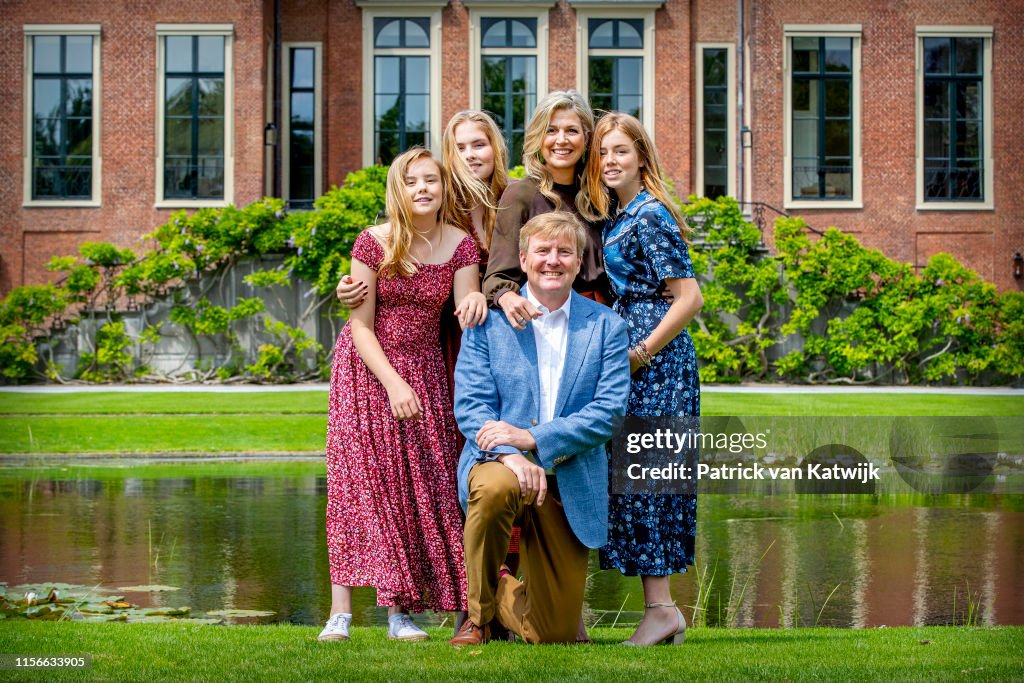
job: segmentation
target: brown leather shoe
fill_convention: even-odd
[[[478,626],[469,619],[466,619],[457,634],[449,641],[452,646],[472,646],[486,644],[490,639],[490,630],[488,624],[482,627]]]

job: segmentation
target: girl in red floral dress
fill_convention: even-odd
[[[425,149],[415,148],[397,157],[388,171],[386,195],[387,222],[361,232],[352,249],[352,277],[367,284],[369,292],[339,336],[334,354],[326,451],[328,479],[327,536],[332,587],[331,616],[319,639],[347,640],[351,621],[351,587],[375,586],[378,605],[389,607],[389,638],[420,641],[428,636],[411,621],[408,611],[465,609],[465,582],[461,518],[456,497],[456,430],[439,335],[441,308],[454,289],[459,324],[467,328],[484,322],[487,304],[479,290],[479,255],[473,237],[441,220],[447,213],[449,185],[446,173]]]

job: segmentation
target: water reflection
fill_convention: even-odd
[[[817,625],[851,627],[962,623],[973,606],[980,624],[1024,624],[1024,597],[1015,585],[1024,544],[1024,497],[1007,495],[912,496],[742,496],[704,495],[697,539],[697,559],[707,592],[707,624],[716,625],[787,627]],[[0,480],[0,580],[10,584],[51,581],[110,587],[155,584],[181,586],[175,593],[131,594],[130,599],[146,606],[191,606],[194,614],[213,609],[264,609],[276,611],[275,620],[319,624],[329,611],[330,594],[324,530],[325,480],[320,476],[302,477],[212,477],[59,481]],[[643,610],[640,580],[600,570],[593,555],[586,603],[590,618],[604,625],[633,623]],[[384,624],[386,611],[375,606],[372,589],[356,590],[354,610],[356,623]],[[695,606],[698,594],[697,575],[693,572],[673,578],[673,593],[680,605]],[[430,617],[435,624],[449,615]]]

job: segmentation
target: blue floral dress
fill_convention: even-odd
[[[664,317],[670,305],[658,292],[663,279],[695,277],[688,251],[676,222],[664,205],[645,190],[641,191],[606,227],[604,234],[605,267],[617,300],[613,308],[627,323],[630,347],[645,339]],[[696,495],[612,494],[609,503],[609,542],[600,551],[602,569],[616,568],[626,575],[667,575],[686,571],[686,567],[693,564],[696,523]],[[640,368],[632,377],[626,415],[643,416],[696,416],[700,414],[700,391],[695,349],[690,335],[685,330],[653,357],[650,368]]]

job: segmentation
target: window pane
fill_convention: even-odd
[[[33,36],[33,71],[38,74],[47,73],[60,73],[60,36]]]
[[[423,18],[421,19],[406,19],[404,23],[405,35],[405,39],[403,47],[429,47],[429,37],[428,33],[429,23],[428,19]]]
[[[164,196],[172,198],[187,198],[192,196],[192,186],[193,168],[189,158],[173,157],[168,155],[165,159],[164,176]]]
[[[614,31],[614,21],[605,19],[590,19],[589,24],[590,40],[589,44],[591,49],[598,48],[609,48],[614,47],[613,35]]]
[[[958,122],[956,128],[957,136],[956,153],[958,160],[980,159],[981,155],[980,145],[981,135],[981,129],[978,123],[974,122]]]
[[[851,112],[850,101],[851,81],[844,79],[842,80],[825,80],[825,116],[832,117],[838,116],[842,117],[849,116]]]
[[[166,78],[166,114],[169,116],[191,116],[192,112],[192,101],[193,79],[189,78]]]
[[[589,91],[592,97],[596,95],[609,94],[612,92],[612,81],[613,58],[609,57],[591,57],[589,61]]]
[[[388,164],[399,154],[399,138],[397,132],[382,132],[377,134],[377,163]]]
[[[75,156],[83,156],[87,158],[91,158],[91,149],[92,121],[89,117],[82,119],[69,119],[67,123],[68,136],[67,154]]]
[[[959,38],[955,40],[956,64],[956,73],[962,75],[970,75],[981,74],[982,70],[982,38]]]
[[[824,175],[825,183],[825,197],[848,197],[852,196],[852,175],[848,167],[833,166],[827,168]]]
[[[193,72],[193,54],[192,52],[193,40],[192,36],[165,36],[166,68],[166,72]]]
[[[959,162],[952,179],[954,197],[961,199],[976,199],[981,198],[982,194],[981,189],[981,171],[979,162]]]
[[[616,106],[619,110],[629,114],[637,118],[641,118],[641,97],[632,95],[619,96]]]
[[[69,79],[65,81],[66,105],[65,113],[70,116],[90,116],[92,111],[92,79]]]
[[[482,47],[507,47],[507,21],[502,19],[483,19],[482,26],[483,33],[482,42]]]
[[[511,47],[536,47],[535,29],[536,19],[515,19],[511,21]]]
[[[34,156],[58,156],[60,152],[62,133],[61,119],[57,118],[37,118],[34,122]]]
[[[512,106],[513,118],[510,123],[512,128],[519,129],[525,129],[527,119],[535,107],[535,95],[525,96],[517,95],[512,98]]]
[[[405,98],[406,131],[423,131],[427,130],[428,124],[428,118],[429,96],[423,95],[410,95]]]
[[[536,57],[511,57],[512,79],[512,91],[516,93],[536,93]]]
[[[704,164],[712,166],[725,165],[727,160],[726,136],[724,131],[710,131],[706,130],[704,134]]]
[[[618,34],[618,44],[614,47],[623,48],[643,48],[643,43],[642,33],[643,27],[643,20],[625,20],[617,22]]]
[[[705,87],[710,86],[724,86],[727,82],[727,50],[715,48],[713,49],[704,49],[703,70],[703,80]]]
[[[980,82],[961,82],[956,84],[956,97],[957,117],[967,119],[977,119],[981,117],[981,103]]]
[[[314,94],[311,92],[295,92],[291,94],[290,109],[290,115],[291,123],[293,128],[306,126],[311,127],[314,122]]]
[[[310,48],[297,48],[292,50],[291,55],[291,88],[314,88],[314,50]]]
[[[399,126],[400,111],[399,106],[400,99],[398,95],[378,95],[376,98],[376,105],[375,112],[377,121],[376,128],[383,129],[397,130]]]
[[[506,125],[505,119],[506,99],[505,95],[501,94],[493,94],[489,95],[485,95],[482,100],[482,108],[492,116],[499,129],[505,129]]]
[[[35,79],[34,83],[33,104],[33,109],[35,117],[59,117],[63,110],[61,99],[61,81],[57,79],[45,78],[47,79]]]
[[[849,121],[843,120],[829,120],[825,122],[825,154],[829,157],[846,157],[850,155],[851,147],[851,134]]]
[[[66,39],[65,71],[69,73],[92,73],[92,58],[93,54],[92,45],[93,36],[67,36]]]
[[[807,157],[818,158],[818,123],[817,119],[812,118],[810,119],[798,119],[793,122],[793,153],[794,157]]]
[[[948,162],[941,161],[937,162],[929,162],[925,167],[925,197],[931,199],[941,199],[949,197],[949,180],[950,176]]]
[[[706,129],[724,129],[726,126],[726,107],[722,105],[704,106],[704,108],[704,125]]]
[[[198,154],[201,156],[214,157],[223,155],[224,147],[224,122],[223,118],[199,118],[198,143]]]
[[[820,196],[819,168],[817,161],[817,157],[805,158],[794,157],[793,168],[793,192],[795,197],[808,197],[815,198]]]
[[[924,114],[925,118],[945,118],[949,116],[949,82],[938,80],[926,80],[924,87]]]
[[[617,94],[622,95],[641,95],[643,82],[642,79],[642,58],[629,58],[621,57],[616,59],[616,86]]]
[[[223,196],[223,159],[215,157],[200,157],[198,163],[196,196],[202,198],[219,198]]]
[[[504,57],[483,57],[483,86],[485,93],[504,93],[505,89],[505,70],[507,59]]]
[[[819,72],[818,59],[819,38],[811,37],[795,37],[792,39],[793,59],[793,72],[810,72],[815,73]]]
[[[727,195],[727,169],[723,167],[706,167],[704,171],[704,183],[703,196],[714,199]]]
[[[950,42],[948,38],[926,38],[923,40],[924,62],[924,70],[926,74],[946,74],[950,73],[949,67],[950,57]]]
[[[591,92],[590,99],[591,105],[596,114],[600,115],[603,112],[612,111],[616,108],[614,107],[611,94],[605,95],[595,95]]]
[[[375,18],[375,47],[379,48],[400,47],[400,42],[401,20],[389,18]]]
[[[935,158],[944,158],[948,159],[950,152],[949,129],[949,123],[946,121],[930,121],[925,123],[924,130],[924,153],[926,157]]]
[[[225,112],[224,105],[224,80],[220,78],[200,78],[198,82],[199,106],[199,114],[205,116],[217,115],[218,116],[223,116]]]
[[[198,66],[197,71],[204,72],[224,73],[224,36],[198,36]]]
[[[509,162],[510,166],[520,165],[522,162],[524,138],[524,133],[517,132],[512,135],[511,140],[508,141],[509,147]]]
[[[851,72],[852,59],[852,38],[825,38],[825,68],[826,72],[835,73],[847,73]]]
[[[167,156],[178,155],[191,156],[192,152],[192,133],[193,123],[190,118],[170,118],[166,120],[165,144],[165,148]]]
[[[400,57],[375,57],[375,91],[378,95],[394,93],[400,92]]]
[[[405,92],[408,94],[425,94],[429,92],[429,57],[405,57]]]

